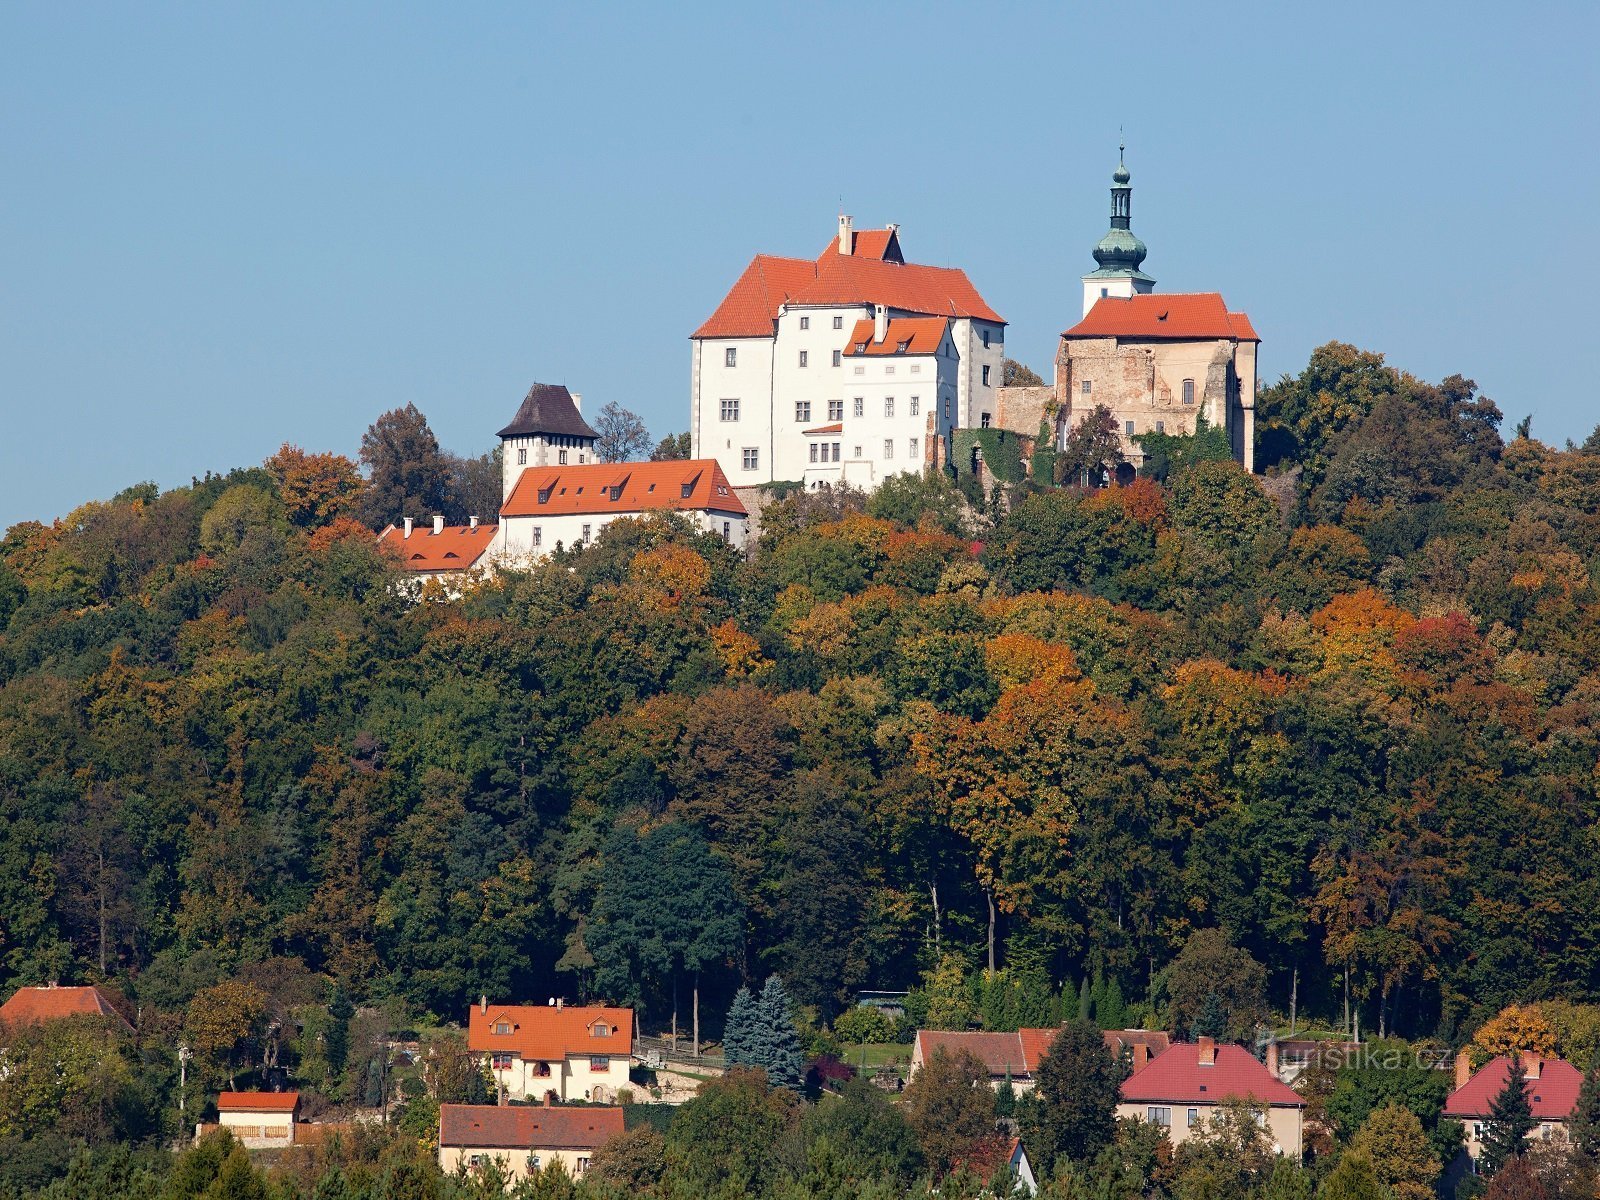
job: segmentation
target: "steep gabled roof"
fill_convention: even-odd
[[[1260,341],[1245,313],[1229,313],[1219,293],[1159,294],[1152,293],[1123,297],[1101,297],[1079,323],[1062,334],[1067,338],[1098,338],[1111,337],[1138,340],[1217,340]]]
[[[712,315],[690,337],[699,338],[773,337],[779,310],[785,304],[815,306],[883,305],[903,312],[933,316],[980,319],[1004,324],[1003,319],[986,303],[962,270],[904,263],[897,233],[891,230],[856,232],[851,254],[841,254],[835,238],[815,261],[757,254]]]
[[[709,511],[744,516],[747,511],[715,459],[701,459],[566,466],[529,467],[523,471],[501,510],[502,519],[543,515],[622,514],[655,511]]]
[[[496,533],[497,526],[481,524],[475,528],[468,526],[446,526],[437,534],[430,525],[416,525],[408,538],[402,526],[389,525],[378,537],[381,549],[398,557],[401,566],[408,571],[423,573],[464,571],[472,567],[488,549]]]
[[[623,1109],[616,1107],[542,1107],[444,1104],[440,1106],[440,1145],[449,1147],[520,1150],[593,1150],[624,1131]]]
[[[53,986],[42,987],[20,987],[0,1008],[0,1024],[23,1024],[38,1023],[80,1015],[91,1015],[109,1018],[129,1029],[130,1025],[111,1005],[96,986]]]
[[[1271,1106],[1304,1106],[1304,1100],[1240,1045],[1216,1044],[1213,1063],[1202,1064],[1201,1045],[1176,1042],[1123,1082],[1120,1092],[1125,1103],[1218,1104],[1230,1099],[1253,1100]]]
[[[1013,1032],[980,1032],[919,1030],[916,1035],[922,1062],[928,1062],[935,1050],[942,1049],[952,1056],[966,1050],[983,1063],[992,1078],[1001,1078],[1009,1074],[1013,1079],[1026,1079],[1035,1073],[1061,1030],[1053,1028],[1026,1028]]]
[[[526,1060],[559,1061],[569,1056],[627,1056],[632,1052],[633,1016],[632,1009],[600,1006],[573,1006],[499,1005],[472,1005],[468,1026],[468,1048],[475,1052],[513,1052]],[[507,1033],[494,1032],[501,1023],[510,1026]],[[603,1025],[607,1033],[596,1032]]]
[[[941,317],[898,317],[887,321],[885,337],[881,342],[874,341],[875,325],[872,319],[859,319],[853,326],[848,343],[844,350],[844,357],[871,356],[923,356],[936,354],[943,343],[949,320]]]
[[[1525,1088],[1534,1117],[1543,1120],[1564,1120],[1570,1117],[1576,1105],[1583,1078],[1578,1068],[1562,1059],[1541,1059],[1537,1078],[1526,1079]],[[1442,1111],[1447,1116],[1462,1118],[1483,1118],[1489,1115],[1494,1101],[1504,1089],[1510,1072],[1510,1058],[1500,1055],[1484,1065],[1460,1088],[1450,1094]]]
[[[584,420],[570,392],[565,386],[534,383],[510,423],[497,434],[502,438],[540,434],[552,434],[596,439],[597,434]]]

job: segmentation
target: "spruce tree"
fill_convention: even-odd
[[[1520,1056],[1513,1054],[1504,1087],[1494,1100],[1483,1132],[1479,1166],[1485,1176],[1489,1178],[1526,1149],[1526,1137],[1536,1126],[1526,1089],[1526,1078]]]
[[[1226,1038],[1228,1031],[1228,1015],[1226,1005],[1221,996],[1215,991],[1206,994],[1194,1018],[1191,1029],[1194,1038],[1205,1036],[1221,1039]]]
[[[765,1067],[770,1085],[799,1092],[804,1078],[804,1058],[797,1029],[794,1024],[787,992],[776,974],[769,977],[756,1004],[756,1020],[754,1028],[753,1065]]]
[[[723,1040],[724,1057],[727,1067],[759,1065],[753,1057],[753,1044],[755,1027],[759,1019],[756,1002],[748,987],[740,987],[726,1016]]]
[[[1600,1063],[1595,1063],[1585,1074],[1576,1105],[1570,1120],[1571,1137],[1576,1148],[1592,1161],[1600,1160]]]

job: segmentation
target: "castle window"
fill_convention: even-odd
[[[990,344],[990,332],[986,329],[981,332],[983,348],[989,348]]]
[[[842,330],[843,317],[840,315],[833,315],[833,329],[838,330]]]
[[[1088,395],[1092,393],[1092,381],[1086,379],[1081,382],[1080,388],[1081,394]]]
[[[910,397],[909,416],[915,417],[920,415],[920,399],[916,396]]]
[[[887,460],[894,457],[893,439],[885,439],[883,446],[883,458]]]
[[[542,545],[542,528],[535,525],[532,529],[532,534],[531,543],[533,547],[537,548]]]
[[[799,328],[802,330],[809,330],[809,316],[804,316],[804,315],[799,318]]]
[[[884,417],[891,418],[895,415],[894,410],[894,397],[886,397],[884,403]]]
[[[585,546],[589,545],[591,541],[591,526],[586,524],[582,526],[581,540]]]
[[[1182,383],[1182,402],[1186,405],[1194,405],[1194,400],[1195,387],[1193,379],[1185,379]]]
[[[837,462],[841,461],[841,443],[832,443],[831,450],[831,458],[833,462]]]
[[[981,381],[983,386],[990,386],[990,377],[991,367],[988,365],[983,365],[981,373]]]
[[[1134,435],[1135,429],[1135,424],[1133,420],[1124,421],[1124,427],[1125,435],[1131,437]]]
[[[527,461],[527,447],[519,447],[517,453],[517,463],[519,466],[526,465]]]
[[[838,367],[842,365],[842,351],[836,348],[832,353],[832,364],[834,367]]]
[[[804,368],[808,366],[808,351],[804,350],[800,350],[798,355],[799,361],[799,367]]]
[[[759,452],[758,448],[744,448],[742,454],[743,466],[745,470],[755,470],[759,468]]]
[[[1157,421],[1155,424],[1155,432],[1159,434],[1164,434],[1164,421]]]
[[[720,404],[721,420],[725,422],[738,421],[740,414],[740,401],[736,399],[721,399]]]
[[[795,405],[795,420],[798,422],[809,422],[811,419],[811,403],[808,401],[797,401]]]
[[[981,427],[986,429],[990,427],[991,423],[991,414],[987,412],[983,412],[981,415]]]
[[[864,416],[864,397],[856,397],[853,401],[853,415],[858,418]]]
[[[564,465],[568,462],[568,452],[566,449],[558,450],[558,463]]]
[[[843,418],[843,403],[842,399],[828,401],[828,417],[829,421],[841,421]]]
[[[919,453],[919,439],[915,438],[910,438],[908,445],[908,454],[913,459],[917,458]]]
[[[811,443],[809,447],[809,460],[812,464],[818,462],[818,443]]]
[[[737,366],[737,349],[733,347],[729,347],[725,349],[725,367],[731,368]]]

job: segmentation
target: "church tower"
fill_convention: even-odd
[[[1131,232],[1131,175],[1122,161],[1123,146],[1119,146],[1119,164],[1114,173],[1111,191],[1112,205],[1110,229],[1092,251],[1099,268],[1083,277],[1084,291],[1083,314],[1087,315],[1099,299],[1107,297],[1125,297],[1153,292],[1155,281],[1140,269],[1147,254],[1146,245]]]

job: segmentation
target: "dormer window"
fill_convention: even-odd
[[[620,501],[622,494],[622,485],[614,485],[609,490],[611,501]]]
[[[681,486],[681,498],[688,499],[692,496],[693,488],[693,483],[686,483]]]
[[[606,1037],[610,1035],[611,1031],[609,1026],[603,1022],[598,1022],[593,1028],[593,1036],[600,1037]]]
[[[898,342],[896,348],[896,354],[904,354],[908,352],[912,340],[908,338]]]
[[[538,496],[538,503],[543,504],[548,503],[551,493],[550,488],[544,488],[539,491]]]
[[[857,353],[865,353],[867,347],[867,343],[863,341],[864,342],[857,342],[855,348]]]
[[[494,1033],[498,1035],[509,1035],[512,1031],[512,1027],[509,1021],[503,1019],[496,1022],[494,1026]]]

